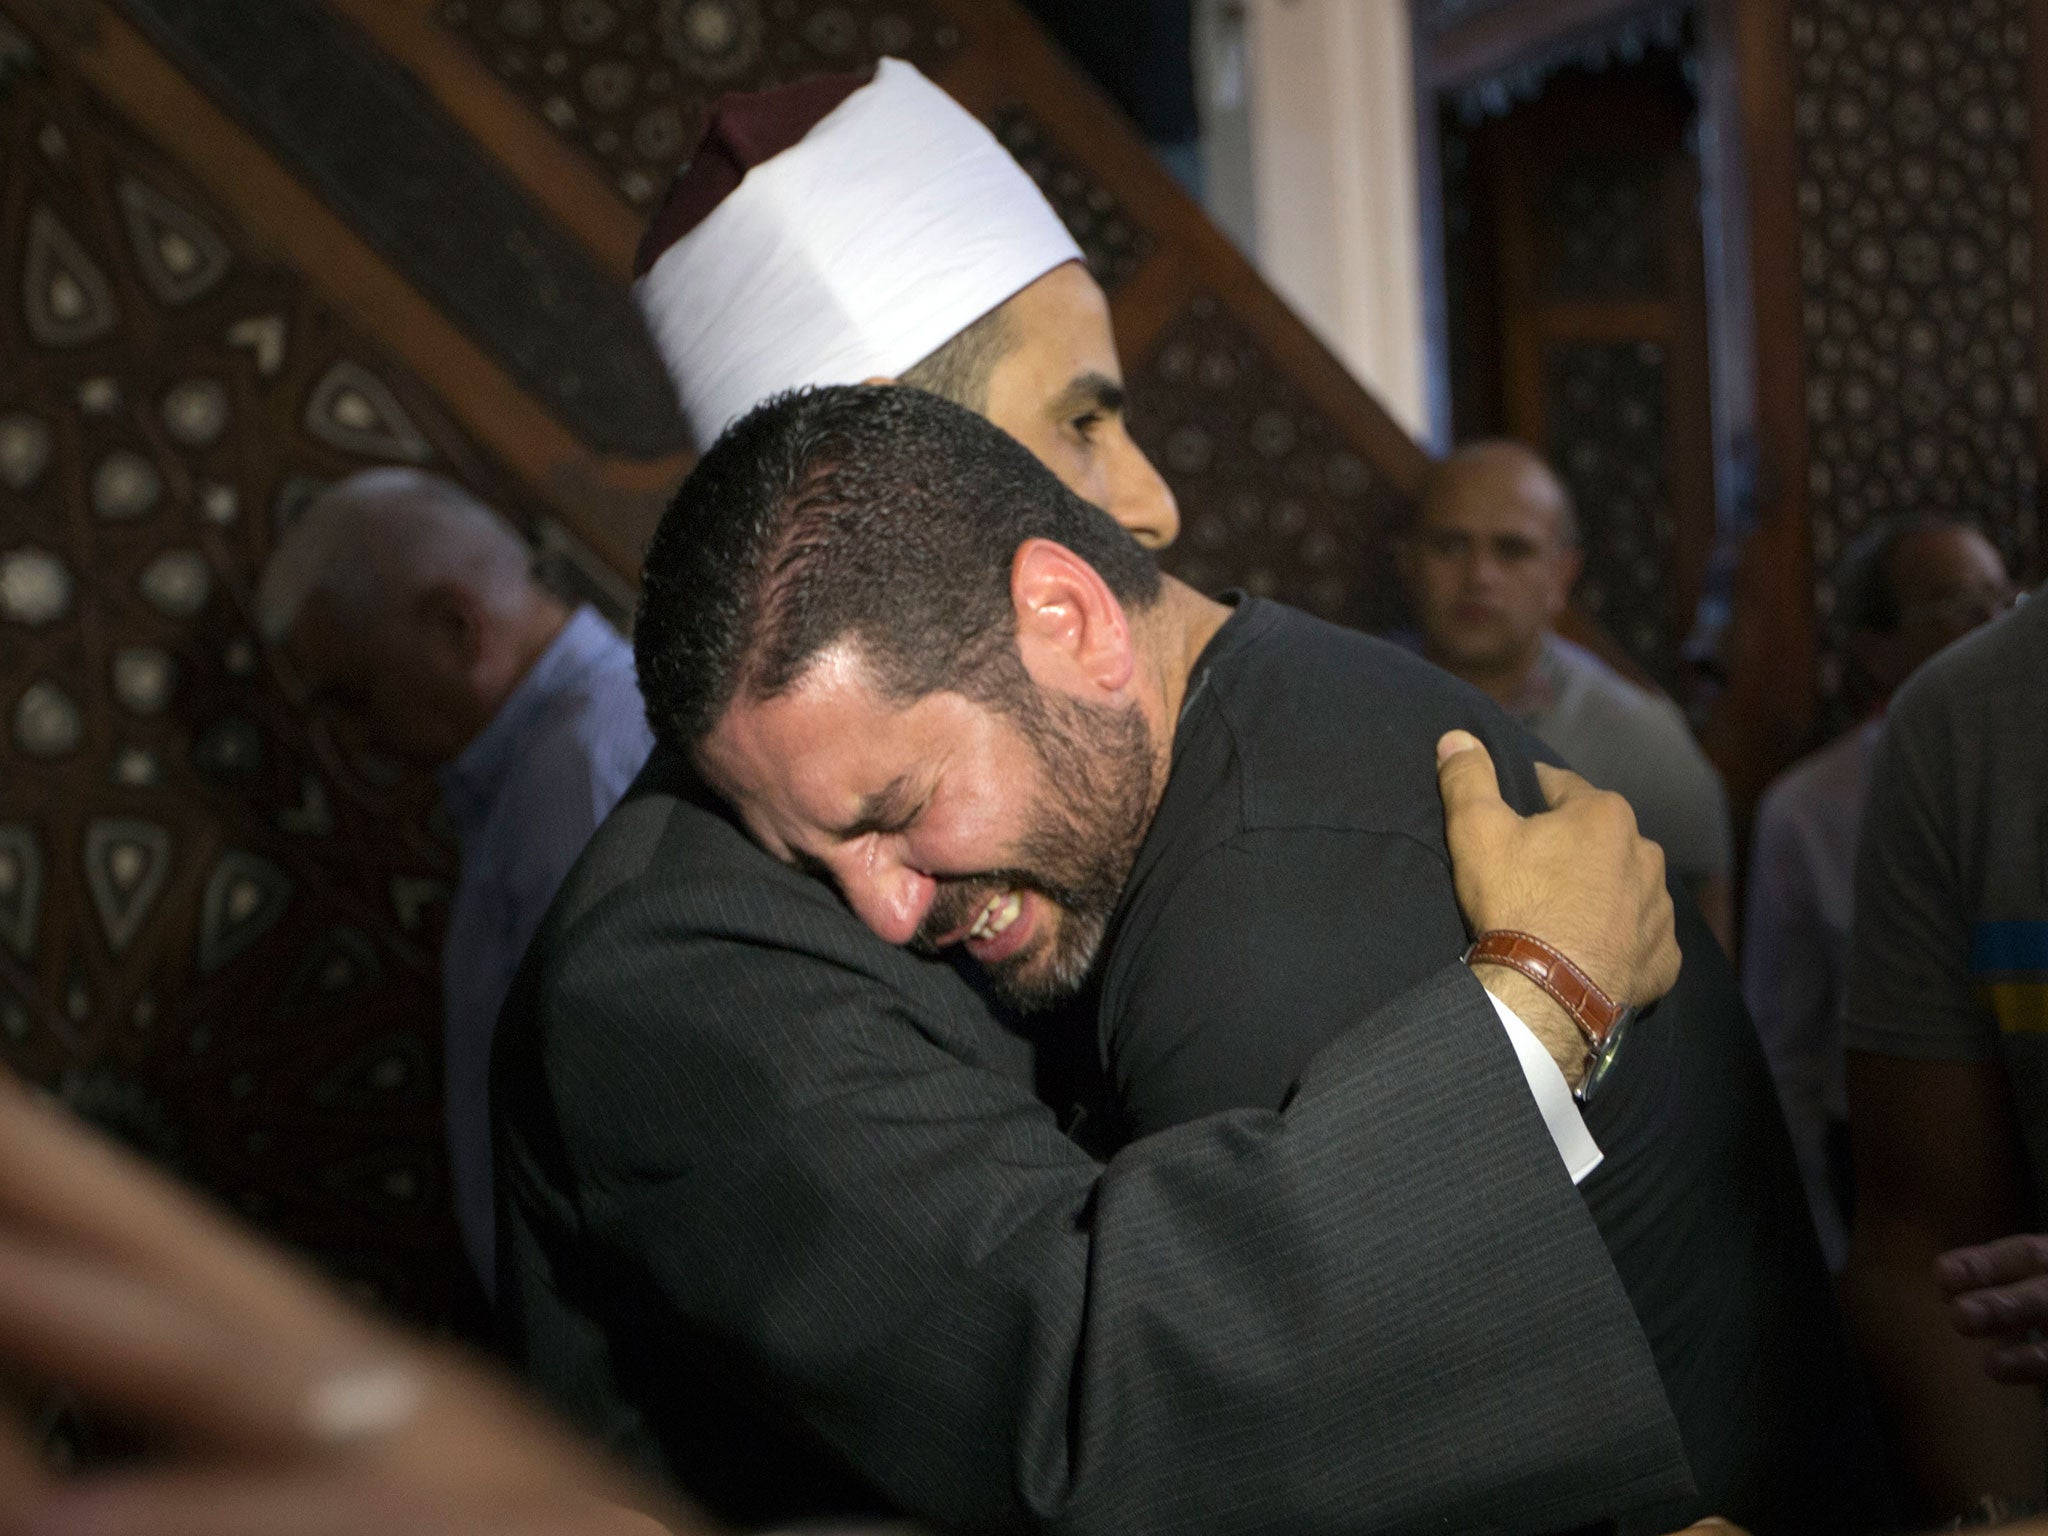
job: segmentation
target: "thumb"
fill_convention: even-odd
[[[1507,809],[1500,793],[1496,770],[1485,747],[1469,732],[1457,730],[1446,733],[1437,744],[1440,793],[1445,808],[1448,839],[1457,840],[1460,823],[1486,817],[1490,811]]]

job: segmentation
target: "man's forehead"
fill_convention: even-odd
[[[767,700],[745,695],[735,699],[699,748],[699,757],[728,787],[757,789],[777,784],[792,788],[814,787],[857,757],[861,748],[879,743],[900,712],[883,695],[870,668],[851,641],[841,641],[823,650],[791,685]]]
[[[1032,370],[1042,385],[1063,389],[1085,375],[1096,374],[1118,384],[1121,374],[1106,298],[1082,264],[1068,263],[1044,275],[1010,300],[1005,314],[1013,328],[1014,342],[1003,362]]]
[[[1899,541],[1891,562],[1899,587],[1947,585],[1986,576],[2004,576],[2003,560],[1994,547],[1976,530],[1960,524],[1925,528]]]
[[[1562,494],[1548,474],[1539,467],[1504,461],[1452,466],[1442,472],[1444,478],[1422,507],[1421,525],[1492,531],[1523,531],[1548,534],[1559,530],[1563,515]]]

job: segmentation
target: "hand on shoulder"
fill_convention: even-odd
[[[1565,770],[1538,764],[1537,772],[1549,809],[1524,818],[1503,801],[1493,761],[1475,736],[1454,730],[1438,742],[1438,768],[1455,892],[1466,921],[1475,934],[1504,929],[1532,934],[1562,953],[1615,1001],[1640,1007],[1662,997],[1677,980],[1680,960],[1662,850],[1641,835],[1627,801]],[[1537,1033],[1574,1082],[1585,1049],[1561,1007],[1519,974],[1489,966],[1485,983]]]

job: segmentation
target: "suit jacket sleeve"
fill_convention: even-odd
[[[529,1366],[581,1418],[618,1442],[633,1434],[619,1383],[650,1366],[671,1399],[725,1389],[808,1433],[889,1504],[948,1525],[1075,1532],[1480,1528],[1557,1529],[1687,1486],[1675,1429],[1606,1250],[1557,1160],[1491,1006],[1463,967],[1446,966],[1315,1058],[1285,1112],[1237,1110],[1140,1141],[1101,1165],[1071,1144],[1013,1067],[960,1031],[956,978],[878,948],[828,896],[787,893],[769,945],[750,892],[736,884],[727,900],[687,914],[654,893],[625,892],[521,979],[539,1004],[509,1012],[500,1059],[501,1295]]]

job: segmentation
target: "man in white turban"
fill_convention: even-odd
[[[703,143],[642,240],[635,293],[671,372],[694,444],[701,453],[728,423],[773,394],[799,386],[899,378],[988,415],[1038,454],[1079,493],[1109,510],[1150,547],[1169,545],[1179,531],[1175,498],[1124,429],[1122,377],[1106,299],[1058,216],[990,133],[908,64],[884,58],[870,77],[834,76],[719,103]]]

